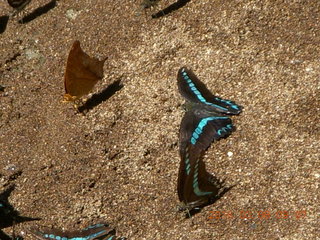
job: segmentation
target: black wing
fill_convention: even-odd
[[[11,193],[15,188],[15,185],[10,185],[5,191],[0,194],[0,229],[5,228],[11,226],[16,223],[21,223],[27,221],[41,220],[39,219],[41,218],[34,218],[22,216],[21,217],[18,211],[14,209],[14,207],[9,203],[8,199]]]
[[[232,132],[233,128],[230,117],[214,116],[202,109],[193,109],[186,113],[181,122],[179,139],[180,143],[180,155],[181,159],[178,180],[178,192],[179,200],[185,204],[189,210],[196,207],[203,205],[209,202],[211,198],[218,194],[220,187],[213,179],[213,178],[205,169],[205,165],[202,159],[202,154],[210,145],[213,140],[217,140],[228,135]]]
[[[178,82],[178,87],[180,92],[183,97],[189,101],[196,103],[201,103],[211,107],[213,111],[219,112],[227,114],[240,114],[242,107],[233,102],[229,100],[222,99],[218,97],[213,95],[206,87],[197,77],[193,72],[185,67],[179,69],[177,78]]]

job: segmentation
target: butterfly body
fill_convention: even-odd
[[[64,101],[74,101],[89,93],[97,82],[103,78],[103,66],[106,59],[101,60],[101,61],[88,55],[81,49],[79,41],[75,41],[69,53],[65,74],[64,80],[65,90]]]
[[[30,229],[29,231],[32,235],[33,236],[40,240],[46,239],[61,240],[116,240],[115,231],[115,230],[109,227],[108,224],[96,224],[79,231],[65,232],[55,229],[50,229],[46,228],[40,231],[39,229],[35,228]]]
[[[213,95],[199,79],[195,75],[191,70],[184,67],[178,71],[178,87],[181,94],[187,101],[186,105],[187,110],[181,122],[179,137],[179,144],[181,161],[180,164],[178,180],[178,193],[179,199],[183,204],[185,209],[190,210],[200,207],[208,203],[221,192],[222,183],[205,170],[205,164],[202,159],[202,155],[214,140],[218,140],[229,135],[234,129],[232,122],[228,115],[240,114],[242,107],[231,101],[223,99]]]

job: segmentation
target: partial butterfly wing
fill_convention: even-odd
[[[13,8],[18,9],[16,10],[21,10],[32,1],[30,0],[7,0],[9,5]]]
[[[115,234],[115,230],[109,227],[108,224],[97,224],[90,226],[80,231],[64,232],[60,230],[54,229],[45,228],[41,231],[37,228],[31,228],[29,231],[35,238],[41,240],[45,239],[64,240],[114,240],[117,238],[113,235]]]
[[[213,180],[211,175],[205,170],[205,165],[201,157],[203,153],[209,146],[213,140],[217,140],[230,134],[233,130],[233,126],[229,117],[213,115],[202,109],[192,109],[186,113],[181,122],[179,139],[180,155],[181,159],[178,180],[178,192],[179,200],[185,204],[190,211],[191,209],[209,202],[211,197],[213,197],[217,195],[219,191],[219,185]]]
[[[4,192],[0,193],[0,229],[8,227],[13,225],[17,223],[20,223],[28,221],[39,220],[39,218],[34,218],[22,216],[21,217],[18,211],[14,209],[14,207],[10,204],[8,199],[11,193],[15,188],[15,185],[10,185]]]
[[[193,72],[185,67],[179,69],[177,78],[178,80],[178,87],[181,94],[184,98],[191,102],[196,103],[200,103],[204,104],[212,109],[212,111],[218,112],[226,114],[240,114],[242,107],[229,100],[222,99],[218,97],[213,95],[206,87],[197,77]]]
[[[200,108],[194,108],[186,112],[181,122],[180,131],[180,135],[179,139],[180,143],[180,153],[183,153],[184,149],[191,145],[190,150],[200,153],[207,149],[209,147],[213,140],[218,140],[228,135],[233,131],[233,127],[232,122],[230,118],[226,116],[220,116],[217,114],[212,114],[212,113]]]
[[[184,208],[190,210],[194,208],[199,207],[205,204],[209,203],[211,198],[217,196],[220,190],[219,185],[215,184],[211,175],[206,171],[204,162],[201,157],[197,157],[193,156],[186,156],[183,158],[181,158],[179,173],[178,178],[178,192],[179,200],[184,203]]]
[[[79,41],[75,41],[69,53],[65,73],[64,81],[66,94],[64,96],[65,101],[73,101],[89,93],[97,82],[103,78],[103,66],[106,58],[101,61],[88,55],[81,49]]]

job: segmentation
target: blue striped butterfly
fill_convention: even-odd
[[[177,186],[179,199],[183,204],[183,208],[189,211],[193,209],[200,209],[201,207],[211,203],[213,198],[217,198],[223,188],[222,182],[221,182],[206,171],[202,156],[204,152],[210,145],[212,141],[228,136],[233,130],[232,120],[226,115],[233,115],[241,113],[242,107],[231,101],[223,99],[213,95],[206,87],[196,76],[193,72],[185,67],[179,69],[177,78],[179,91],[186,100],[187,111],[184,116],[181,123],[179,137],[179,141],[180,155],[181,159]]]
[[[114,235],[116,231],[112,228],[110,228],[108,224],[96,224],[79,231],[76,231],[64,232],[60,230],[46,228],[40,231],[38,228],[33,228],[29,229],[30,234],[37,239],[43,240],[41,239],[63,240],[125,240],[125,238],[118,238]]]

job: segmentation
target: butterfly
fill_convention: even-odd
[[[68,56],[67,62],[64,79],[65,90],[64,99],[65,102],[74,101],[89,93],[97,82],[103,78],[103,65],[107,58],[100,61],[96,58],[91,57],[88,55],[81,49],[79,41],[75,41],[73,44]]]
[[[31,1],[32,0],[7,0],[9,5],[13,8],[15,9],[15,11],[12,15],[12,16],[16,14],[20,11],[24,9]]]
[[[29,229],[30,234],[37,239],[43,240],[42,239],[65,240],[120,240],[125,240],[125,238],[118,238],[114,235],[116,231],[112,228],[110,228],[108,224],[96,224],[88,227],[82,230],[78,231],[63,232],[63,231],[55,229],[44,228],[43,230],[39,230],[39,229],[34,227]]]
[[[179,145],[181,161],[180,164],[177,187],[179,200],[183,203],[183,209],[190,210],[201,207],[210,203],[212,199],[218,195],[222,187],[222,183],[206,171],[202,156],[205,150],[210,146],[211,142],[227,136],[233,131],[232,120],[226,115],[233,115],[241,113],[242,107],[231,101],[223,99],[213,95],[197,77],[193,72],[185,67],[181,67],[178,72],[177,81],[180,94],[187,100],[186,104],[187,110],[181,122],[179,136]]]

